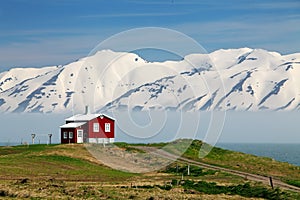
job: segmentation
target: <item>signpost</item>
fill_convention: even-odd
[[[49,144],[51,144],[51,140],[52,134],[48,134],[49,138]]]
[[[34,139],[36,135],[37,134],[32,133],[34,134],[31,134],[32,140],[32,144],[34,144]]]

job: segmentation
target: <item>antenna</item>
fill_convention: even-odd
[[[90,109],[88,105],[86,105],[85,108],[85,115],[91,114],[90,113]]]

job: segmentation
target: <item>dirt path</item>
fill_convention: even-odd
[[[173,160],[177,160],[183,162],[195,165],[201,167],[214,170],[218,170],[229,173],[231,174],[240,176],[248,180],[250,180],[264,183],[266,185],[270,185],[270,178],[265,176],[244,172],[239,171],[225,168],[208,164],[198,161],[196,161],[189,159],[181,157],[178,158],[178,157],[172,154],[161,149],[158,149],[154,147],[141,147],[143,146],[136,147],[136,146],[133,148],[138,148],[147,152],[154,155],[163,157],[167,159]],[[272,178],[274,187],[279,187],[283,189],[291,190],[296,192],[300,192],[300,188],[285,183],[276,178]]]

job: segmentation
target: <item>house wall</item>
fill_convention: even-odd
[[[88,143],[88,139],[89,133],[88,135],[89,131],[89,123],[87,123],[82,126],[83,132],[83,141],[84,143]]]
[[[83,130],[83,142],[86,143],[113,143],[114,141],[114,130],[115,132],[114,120],[110,119],[109,117],[103,116],[103,118],[98,117],[91,120],[85,124],[79,127],[75,128],[61,128],[61,143],[77,143],[77,130]],[[93,124],[98,122],[99,126],[99,132],[94,132]],[[105,123],[109,123],[110,125],[110,130],[109,132],[105,132]],[[64,136],[64,132],[68,132],[68,136],[65,140]],[[69,137],[69,133],[71,132],[73,133],[73,137],[71,140]],[[66,124],[72,122],[74,121],[66,121]]]
[[[114,143],[114,138],[88,138],[87,141],[87,143],[92,143],[103,144]]]
[[[67,143],[77,143],[77,132],[76,128],[61,128],[61,142],[62,144]],[[73,137],[71,140],[69,137],[69,133],[71,132],[73,133]],[[64,132],[67,132],[67,137],[65,140],[64,136]]]
[[[115,132],[114,125],[114,120],[113,120],[109,118],[104,116],[102,119],[99,117],[98,117],[94,119],[89,121],[88,126],[88,138],[114,138],[114,130]],[[99,132],[94,132],[93,125],[95,123],[99,123]],[[105,123],[110,123],[110,132],[105,132]]]

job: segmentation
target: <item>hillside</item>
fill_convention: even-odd
[[[69,111],[73,109],[81,114],[85,105],[90,105],[92,111],[122,109],[127,108],[137,110],[145,110],[149,109],[160,110],[182,110],[186,111],[209,110],[248,110],[252,111],[265,110],[299,110],[300,81],[297,77],[300,71],[300,54],[285,55],[260,49],[241,48],[237,49],[220,50],[207,54],[195,54],[187,55],[181,61],[148,62],[134,53],[116,52],[109,50],[102,50],[95,54],[65,65],[51,66],[40,68],[16,68],[0,73],[0,112],[26,112],[59,113]]]
[[[150,199],[163,198],[180,199],[184,198],[201,199],[242,199],[263,197],[269,199],[283,198],[290,199],[296,199],[300,197],[300,194],[281,189],[271,190],[269,186],[218,170],[207,169],[191,164],[191,173],[189,177],[186,173],[187,164],[179,160],[157,172],[138,174],[119,171],[106,167],[93,157],[89,153],[83,145],[29,145],[31,146],[0,147],[0,197],[23,198],[50,198],[95,199],[132,199],[137,198]],[[282,163],[268,159],[215,148],[203,161],[213,164],[239,170],[274,176],[284,180],[294,181],[299,180],[299,167],[293,166],[286,163]],[[195,140],[184,156],[197,161],[194,152],[199,147],[200,143]],[[143,151],[136,149],[139,145],[130,145],[122,143],[118,145],[120,151],[137,151],[143,154]],[[163,144],[143,145],[146,147],[153,146],[158,147]],[[200,190],[197,185],[202,185]],[[237,161],[240,167],[236,166]],[[257,166],[252,165],[257,162]]]

